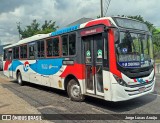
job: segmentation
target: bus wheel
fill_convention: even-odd
[[[84,95],[81,94],[81,89],[79,83],[78,85],[78,81],[77,83],[74,79],[71,79],[68,84],[67,87],[67,92],[69,96],[71,99],[71,100],[76,101],[83,101],[84,99]]]
[[[23,84],[22,77],[20,72],[18,72],[17,77],[18,84],[22,86]]]

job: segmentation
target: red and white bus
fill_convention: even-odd
[[[21,40],[14,44],[4,47],[4,59],[3,63],[4,67],[4,75],[17,79],[18,83],[22,85],[24,81],[37,84],[64,90],[66,90],[70,98],[75,101],[82,101],[86,95],[95,97],[110,101],[120,101],[127,100],[145,95],[154,91],[155,79],[155,75],[153,55],[153,50],[151,34],[145,24],[139,21],[127,18],[115,17],[105,17],[86,22],[86,23],[76,25],[57,30],[56,32],[52,32],[49,34],[41,34]]]

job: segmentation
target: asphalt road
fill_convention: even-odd
[[[43,114],[105,114],[103,113],[110,114],[160,114],[160,75],[157,75],[156,84],[154,93],[150,94],[134,99],[128,101],[118,102],[117,103],[105,101],[103,100],[90,97],[87,97],[84,102],[74,102],[70,100],[65,92],[51,88],[46,87],[27,83],[23,86],[18,85],[15,81],[10,81],[9,84],[3,84],[3,88],[4,87],[8,89],[15,94],[27,102],[31,105],[38,109],[38,111],[42,113]],[[103,122],[114,122],[112,121],[100,121]],[[118,121],[121,122],[131,122],[129,121]],[[73,122],[81,122],[83,121],[71,121]],[[91,121],[96,123],[98,121]],[[146,122],[144,121],[137,121],[140,122]],[[53,121],[56,122],[61,122],[59,121]]]

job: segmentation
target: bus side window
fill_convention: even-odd
[[[59,56],[59,38],[55,38],[51,41],[53,42],[53,47],[52,52],[53,50],[53,56]]]
[[[70,34],[69,37],[69,55],[75,55],[76,47],[76,34],[74,33],[72,34]]]
[[[22,45],[24,46],[20,46],[20,58],[21,58],[24,59],[22,58],[27,58],[27,45]]]
[[[51,57],[52,55],[52,48],[53,44],[52,43],[52,39],[48,39],[46,44],[47,46],[47,57]]]
[[[4,55],[3,60],[6,61],[7,56],[7,52],[8,51],[4,50]]]
[[[59,38],[55,38],[51,39],[48,39],[47,42],[47,57],[54,57],[55,55],[55,57],[58,56],[59,56]]]
[[[41,57],[44,57],[44,41],[41,41]]]
[[[13,59],[19,59],[19,47],[14,47],[13,50]]]
[[[12,60],[12,49],[9,49],[7,50],[6,59],[10,61]]]
[[[68,56],[68,35],[64,35],[63,37],[62,35],[62,52],[63,56]]]
[[[38,41],[37,44],[38,56],[39,58],[43,58],[44,56],[44,41],[42,40],[43,41]]]
[[[76,51],[76,33],[70,33],[72,34],[62,36],[62,48],[63,56],[75,55]]]
[[[20,58],[23,58],[23,46],[20,46]]]
[[[23,57],[26,58],[27,58],[27,45],[25,45],[23,49]]]
[[[35,57],[35,47],[34,46],[36,45],[32,45],[30,46],[29,47],[29,57],[30,59],[34,59]]]

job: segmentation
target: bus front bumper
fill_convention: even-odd
[[[155,81],[155,77],[153,81],[153,82],[149,84],[143,86],[131,88],[130,87],[126,87],[122,86],[117,83],[118,84],[112,84],[112,96],[111,101],[115,102],[128,100],[142,96],[148,94],[152,92],[154,92]]]

